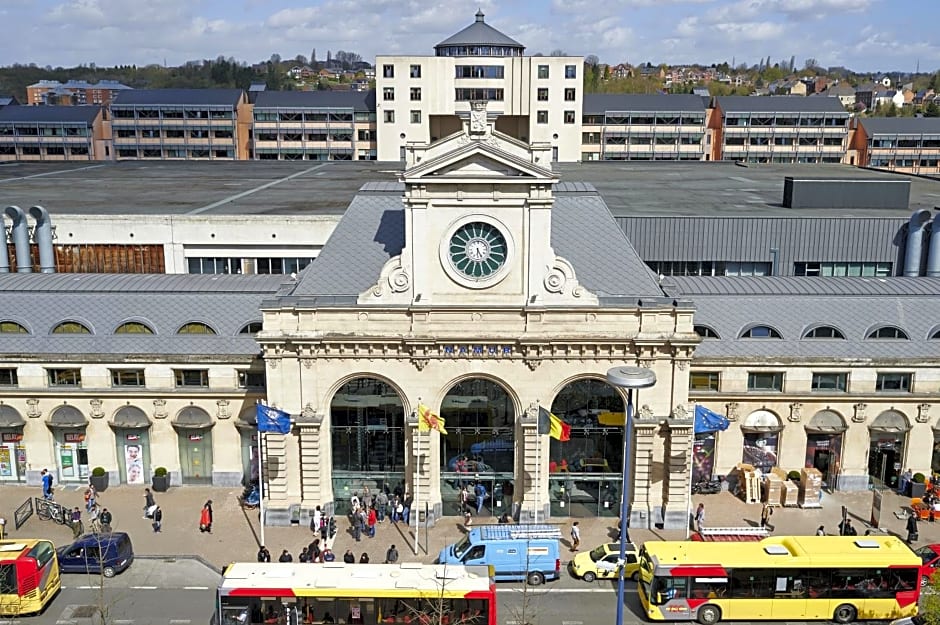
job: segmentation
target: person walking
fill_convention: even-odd
[[[89,516],[90,526],[91,532],[96,534],[101,533],[100,516],[101,512],[101,508],[96,502],[89,511]]]
[[[354,510],[352,514],[352,525],[353,535],[356,541],[357,542],[361,542],[361,535],[363,528],[363,521],[361,512],[358,510]]]
[[[96,498],[96,490],[93,485],[89,484],[89,485],[84,492],[84,499],[86,511],[90,513],[95,504]]]
[[[107,508],[103,508],[98,518],[102,532],[108,534],[112,533],[112,529],[113,515]]]
[[[695,528],[697,532],[701,533],[704,528],[705,518],[705,508],[704,503],[700,503],[697,508],[694,519],[695,524]]]
[[[578,551],[581,542],[580,537],[580,531],[579,522],[575,521],[572,525],[570,532],[571,542],[571,547],[570,551],[574,552]]]
[[[213,520],[212,500],[210,498],[204,505],[200,515],[200,523],[199,528],[201,533],[211,533]]]
[[[344,563],[349,564],[354,564],[356,560],[354,555],[349,548],[344,554],[343,559]]]
[[[149,488],[145,488],[144,495],[145,499],[144,512],[144,516],[143,518],[147,519],[152,518],[153,512],[156,506],[153,494]]]
[[[907,531],[907,542],[911,545],[919,539],[919,535],[916,514],[910,514],[907,519],[906,527]]]
[[[257,561],[260,563],[271,563],[271,555],[268,549],[263,545],[261,545],[258,552],[257,557]]]
[[[81,518],[81,509],[76,505],[70,514],[70,523],[73,534],[73,538],[77,539],[81,536],[83,529]]]
[[[53,500],[53,478],[52,474],[48,472],[48,470],[44,468],[41,472],[42,490],[43,498],[46,500]]]
[[[158,505],[154,504],[153,512],[152,517],[153,521],[152,526],[155,533],[161,533],[162,527],[163,513],[161,509]]]
[[[385,560],[385,564],[396,564],[399,558],[399,554],[396,548],[396,545],[392,544],[386,553]]]
[[[322,514],[321,507],[317,505],[311,517],[310,530],[315,534],[319,533],[321,525],[322,518]]]
[[[377,515],[375,508],[368,508],[367,522],[368,530],[370,538],[374,538],[376,533]]]
[[[767,529],[769,522],[770,518],[773,513],[773,508],[769,503],[765,503],[762,508],[760,520],[760,527],[763,529]]]
[[[384,490],[379,490],[379,491],[375,498],[377,521],[380,522],[384,522],[386,515],[388,503],[388,497]]]
[[[283,549],[281,554],[279,558],[279,562],[284,563],[288,563],[293,561],[293,558],[287,549]]]

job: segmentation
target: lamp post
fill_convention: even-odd
[[[629,454],[632,450],[633,418],[633,390],[652,387],[656,382],[656,375],[652,370],[638,367],[616,367],[609,370],[606,375],[608,383],[616,387],[626,389],[627,395],[627,402],[625,415],[622,478],[622,497],[620,515],[620,544],[617,603],[616,625],[623,625],[625,584],[625,565],[628,517],[629,512],[628,505],[630,489],[631,469]]]

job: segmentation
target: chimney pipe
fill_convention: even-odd
[[[931,227],[931,231],[925,275],[931,277],[940,277],[940,224],[935,217]],[[936,207],[935,210],[940,210],[940,207]]]
[[[32,263],[30,254],[29,239],[29,229],[25,212],[17,206],[11,206],[6,207],[5,212],[12,220],[12,238],[15,246],[16,268],[18,273],[32,273]]]
[[[2,213],[0,213],[0,273],[9,273],[10,269],[5,220]]]
[[[36,227],[34,233],[34,240],[38,247],[39,253],[40,269],[41,273],[55,273],[56,268],[51,221],[48,211],[41,206],[37,205],[29,208],[29,214],[36,220]]]
[[[916,277],[920,275],[923,253],[923,240],[924,228],[930,220],[931,214],[927,209],[921,209],[914,212],[909,220],[904,262],[903,275],[906,277]]]

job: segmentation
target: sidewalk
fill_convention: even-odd
[[[101,493],[98,501],[114,515],[113,529],[130,533],[137,554],[156,556],[198,556],[219,567],[234,561],[255,561],[260,538],[258,510],[242,510],[237,498],[242,488],[176,487],[165,493],[154,493],[164,513],[163,532],[155,534],[148,519],[142,518],[143,487],[118,486]],[[413,556],[414,539],[413,526],[393,525],[388,520],[378,525],[376,538],[363,537],[358,544],[353,538],[347,518],[337,518],[338,531],[333,549],[339,560],[348,547],[358,559],[365,550],[373,562],[382,562],[389,545],[395,544],[403,560],[432,562],[442,547],[460,539],[464,532],[461,518],[446,517],[428,531],[429,550],[426,546],[424,527],[419,532],[421,549],[418,557]],[[829,534],[834,534],[841,519],[841,506],[846,505],[860,534],[864,534],[871,512],[872,492],[825,494],[820,509],[776,508],[771,522],[775,534],[811,535],[823,524]],[[70,528],[32,516],[20,530],[14,530],[13,511],[23,502],[40,494],[39,487],[1,486],[0,516],[7,518],[7,537],[46,537],[61,545],[71,543],[72,535]],[[701,501],[706,507],[706,527],[759,526],[761,505],[744,503],[726,492],[713,495],[693,496],[693,510]],[[306,526],[265,527],[265,542],[275,561],[285,548],[296,558],[303,547],[312,541],[313,535]],[[579,518],[583,548],[617,540],[616,518]],[[882,529],[902,537],[906,537],[905,520],[894,517],[910,500],[885,491],[882,509]],[[640,543],[650,540],[680,540],[686,538],[686,531],[632,529],[631,540]],[[59,486],[55,498],[60,504],[83,508],[83,487]],[[199,533],[200,510],[207,499],[213,499],[214,521],[212,534]],[[940,523],[921,522],[919,526],[920,540],[917,545],[940,542]],[[567,546],[568,529],[573,519],[555,518],[548,522],[562,524],[563,544]],[[563,548],[563,559],[567,561],[569,552]],[[477,526],[487,519],[475,518]]]

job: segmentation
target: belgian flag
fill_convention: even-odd
[[[548,434],[553,438],[562,442],[570,440],[571,426],[564,422],[558,417],[541,407],[539,407],[539,419],[538,428],[539,434]]]

